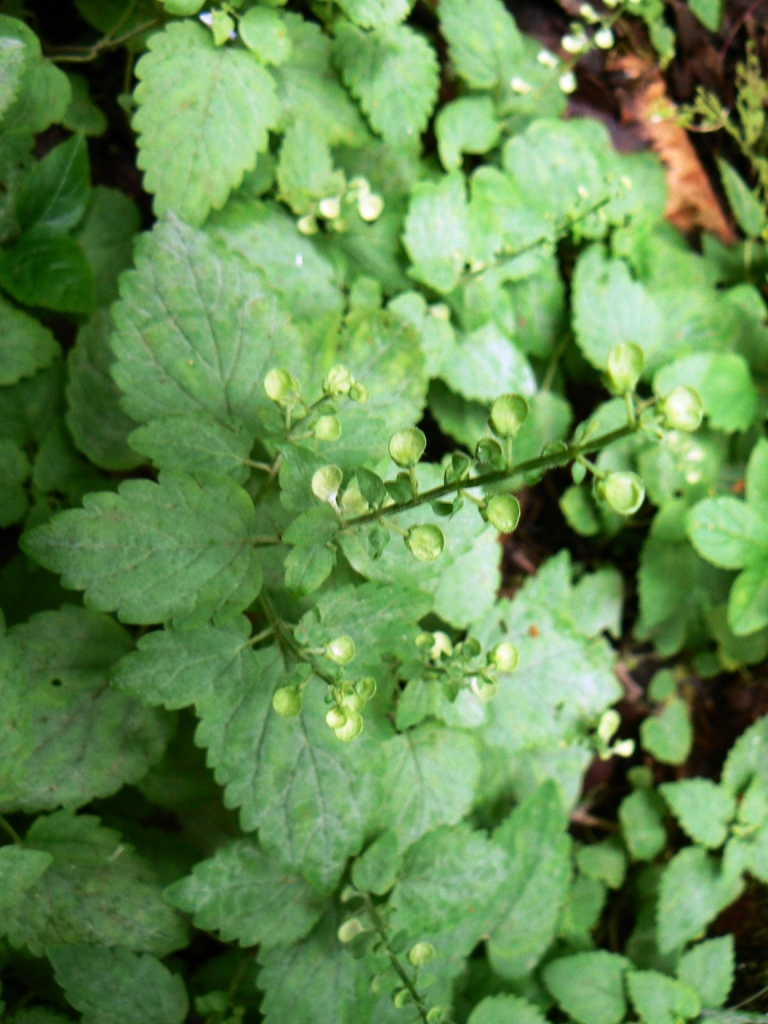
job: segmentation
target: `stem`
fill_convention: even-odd
[[[287,625],[278,615],[271,600],[263,589],[260,594],[259,599],[271,629],[276,635],[283,654],[283,660],[287,660],[286,655],[290,651],[297,660],[310,665],[314,674],[321,678],[330,686],[336,686],[338,681],[318,666],[314,659],[308,656],[306,651],[298,644]]]
[[[628,425],[634,426],[636,421],[636,414],[633,395],[628,390],[624,395],[627,414]]]
[[[386,927],[373,902],[368,894],[361,894],[365,904],[366,911],[377,933],[383,942],[393,969],[409,993],[418,1012],[419,1018],[424,1024],[428,1024],[427,1013],[427,1008],[421,995],[416,988],[413,982],[400,963],[396,953],[391,948]]]
[[[640,424],[636,422],[608,432],[582,444],[571,444],[562,451],[528,460],[506,468],[487,472],[469,480],[465,479],[441,485],[399,504],[393,504],[356,517],[343,523],[342,530],[364,525],[376,521],[385,515],[389,516],[411,510],[461,490],[486,486],[502,482],[525,473],[552,468],[564,462],[571,462],[580,456],[596,451],[614,442],[629,436],[637,431]]]
[[[101,52],[119,48],[132,39],[162,24],[158,18],[143,24],[119,37],[112,39],[106,36],[98,42],[80,52],[72,52],[52,55],[52,60],[57,63],[87,63],[97,58]]]
[[[8,835],[16,845],[23,846],[23,841],[21,837],[11,825],[4,816],[0,814],[0,826]]]

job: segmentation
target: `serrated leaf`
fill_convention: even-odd
[[[269,131],[277,126],[279,111],[273,79],[249,52],[229,46],[216,47],[211,34],[200,23],[174,21],[148,39],[147,51],[134,68],[139,81],[134,94],[138,107],[132,123],[138,134],[138,167],[145,172],[144,185],[155,197],[154,210],[158,216],[172,210],[192,224],[201,224],[211,209],[221,209],[233,188],[239,185],[245,172],[255,167],[257,156],[267,148]]]
[[[487,997],[475,1006],[468,1020],[468,1024],[546,1024],[546,1020],[539,1009],[524,999],[517,996],[507,994]]]
[[[22,83],[25,68],[40,52],[39,43],[30,29],[21,20],[3,15],[0,19],[0,116],[1,119],[18,94]]]
[[[499,0],[442,0],[439,10],[441,30],[448,43],[451,60],[461,78],[474,88],[488,89],[506,83],[522,53],[522,38],[511,15]]]
[[[62,123],[69,130],[73,132],[83,132],[86,136],[95,137],[103,135],[108,126],[108,120],[102,111],[91,99],[88,81],[84,76],[70,72],[68,77],[72,95],[70,102],[63,116]]]
[[[17,19],[3,16],[6,37],[22,40],[25,50],[25,57],[21,73],[21,80],[2,116],[2,134],[39,134],[52,124],[61,122],[71,99],[71,89],[66,74],[52,63],[42,57],[40,43],[35,34]]]
[[[25,849],[50,854],[53,859],[45,874],[26,893],[20,902],[0,919],[0,931],[16,949],[25,945],[34,956],[41,956],[47,946],[56,943],[87,943],[124,947],[135,952],[149,952],[162,956],[185,945],[187,938],[186,930],[175,912],[164,903],[161,890],[149,865],[126,844],[118,832],[100,825],[98,818],[89,815],[75,816],[66,810],[37,818],[25,837]]]
[[[448,172],[460,169],[463,153],[480,154],[488,152],[496,145],[499,139],[499,124],[494,105],[490,97],[480,96],[478,97],[462,97],[448,104],[441,109],[436,119],[435,130],[437,136],[440,159]]]
[[[15,244],[0,251],[0,286],[20,303],[66,313],[87,314],[94,310],[96,299],[93,273],[83,251],[74,239],[44,226],[39,226],[25,232]]]
[[[403,242],[412,262],[411,276],[442,293],[448,293],[456,287],[465,264],[469,247],[469,215],[463,178],[458,172],[442,178],[438,183],[426,182],[418,184],[413,190],[406,220]]]
[[[625,957],[604,951],[580,953],[550,962],[543,970],[543,979],[547,988],[567,1014],[580,1024],[618,1024],[623,1020],[627,1008],[624,993],[623,976],[630,962]]]
[[[68,231],[77,225],[83,217],[90,198],[90,166],[86,141],[84,135],[74,135],[71,139],[57,146],[35,165],[30,174],[23,180],[16,197],[15,212],[23,231],[36,226],[45,227],[58,232]]]
[[[110,689],[107,676],[114,665],[132,647],[128,633],[107,617],[66,605],[61,610],[37,614],[28,623],[13,627],[0,641],[4,699],[0,711],[0,734],[3,738],[0,757],[0,806],[4,810],[45,811],[61,805],[79,806],[96,797],[108,797],[126,783],[137,783],[152,763],[159,760],[170,734],[170,724],[164,716],[141,707],[137,702]]]
[[[21,900],[25,891],[37,883],[53,861],[51,855],[45,852],[25,849],[19,845],[10,844],[0,848],[0,909],[4,913]]]
[[[212,472],[227,475],[242,485],[247,480],[250,470],[247,464],[254,441],[253,433],[247,429],[241,421],[233,418],[226,422],[217,419],[202,409],[192,413],[158,419],[133,431],[128,438],[131,448],[148,457],[160,468],[166,468],[188,473]]]
[[[722,784],[735,795],[745,790],[754,777],[759,779],[768,787],[768,716],[764,716],[748,728],[739,738],[729,752],[722,774]]]
[[[744,636],[757,631],[768,625],[768,556],[754,562],[745,568],[737,577],[733,584],[728,604],[728,627],[738,636]]]
[[[726,876],[717,860],[700,847],[689,847],[678,852],[665,868],[661,880],[657,910],[658,946],[662,953],[670,952],[701,936],[708,924],[726,907],[741,895],[743,884],[740,878]]]
[[[717,498],[708,498],[695,505],[688,516],[688,535],[699,554],[717,566],[730,569],[739,569],[761,559],[768,559],[768,526],[756,509],[749,504],[730,495]]]
[[[488,953],[491,964],[502,977],[513,979],[523,977],[532,971],[555,938],[558,920],[566,897],[571,873],[571,841],[566,834],[567,819],[558,785],[553,781],[548,781],[541,786],[508,817],[494,832],[494,841],[503,847],[510,857],[510,870],[504,891],[504,911],[488,942]]]
[[[31,376],[39,370],[51,364],[60,350],[51,332],[34,318],[16,308],[0,296],[0,386],[6,386],[15,383],[23,377]]]
[[[127,437],[135,423],[122,410],[119,405],[120,393],[110,374],[114,359],[110,344],[112,321],[107,311],[99,311],[79,330],[74,347],[70,351],[67,362],[68,374],[67,395],[68,409],[66,421],[77,447],[96,465],[106,469],[121,471],[133,469],[142,462],[141,456],[129,447]]]
[[[142,237],[136,251],[136,271],[125,274],[121,282],[122,300],[111,309],[116,329],[111,341],[117,360],[112,374],[125,395],[123,402],[126,412],[140,422],[202,409],[223,422],[234,416],[254,430],[259,423],[259,410],[273,408],[262,385],[269,368],[282,365],[300,380],[307,374],[303,345],[289,319],[265,288],[260,274],[246,266],[241,258],[218,247],[205,235],[170,217]]]
[[[723,159],[717,159],[717,165],[728,202],[739,226],[748,238],[754,239],[760,237],[765,221],[766,214],[758,198],[735,169]],[[692,0],[691,5],[701,20],[707,23],[704,13],[704,6],[714,4],[718,12],[712,20],[718,23],[713,26],[713,30],[717,29],[720,18],[720,0]]]
[[[446,358],[439,375],[453,391],[471,400],[490,402],[501,393],[515,393],[530,397],[536,390],[535,375],[529,362],[515,344],[495,323],[490,322],[477,330],[459,334],[456,344],[446,354]]]
[[[667,834],[662,816],[663,805],[656,794],[648,790],[640,789],[632,793],[623,800],[619,808],[619,818],[622,828],[622,834],[633,860],[652,860],[667,844]]]
[[[123,482],[118,493],[87,494],[83,509],[70,510],[25,536],[24,549],[46,567],[62,574],[64,586],[86,590],[86,600],[97,610],[116,611],[124,621],[142,624],[174,620],[175,624],[199,625],[215,617],[222,621],[243,611],[259,593],[262,577],[255,541],[255,514],[251,498],[227,477],[202,473],[198,479],[170,472],[161,475],[158,485],[143,479]]]
[[[576,859],[580,872],[592,880],[604,882],[609,888],[618,889],[622,886],[626,872],[626,855],[619,840],[609,839],[596,843],[587,845],[578,850]]]
[[[287,556],[285,562],[285,584],[287,589],[297,597],[305,597],[319,589],[331,573],[336,563],[336,551],[327,545],[297,546]]]
[[[344,193],[346,184],[343,172],[334,169],[330,147],[324,136],[311,124],[299,119],[291,125],[284,134],[277,167],[277,176],[280,197],[287,203],[295,214],[305,214],[314,210],[318,202],[324,198],[339,197]]]
[[[694,842],[709,848],[717,848],[724,843],[728,833],[728,826],[735,815],[736,807],[735,800],[728,790],[705,778],[681,779],[674,783],[666,783],[659,786],[659,791],[682,828]]]
[[[375,131],[390,143],[415,142],[425,129],[437,97],[439,71],[436,55],[427,40],[408,26],[395,25],[366,32],[342,21],[337,27],[334,54],[346,85],[357,99]]]
[[[726,1002],[734,981],[735,959],[734,936],[725,935],[699,943],[684,953],[677,966],[677,974],[680,980],[688,984],[697,994],[704,1008],[719,1008]]]
[[[336,0],[339,6],[353,23],[363,28],[381,28],[398,24],[406,18],[410,12],[411,4],[408,0]]]
[[[471,736],[455,730],[451,731],[436,725],[423,725],[385,742],[380,749],[382,790],[390,796],[381,810],[381,824],[396,833],[402,850],[440,825],[457,824],[468,811],[473,801],[480,773],[480,762],[476,745]]]
[[[384,895],[392,888],[402,867],[402,857],[397,836],[392,830],[384,832],[353,862],[351,876],[353,884],[362,892],[369,892],[379,895]]]
[[[681,358],[664,366],[654,377],[653,386],[656,394],[662,396],[668,394],[676,386],[683,385],[695,388],[701,396],[705,412],[712,427],[729,433],[748,430],[755,417],[757,406],[757,394],[748,364],[742,356],[731,352],[699,353]]]
[[[193,916],[195,924],[200,929],[218,932],[224,942],[236,942],[245,947],[260,945],[262,949],[295,943],[310,932],[323,913],[324,903],[303,879],[286,872],[277,859],[267,856],[252,840],[242,839],[218,850],[212,858],[198,863],[190,876],[179,880],[166,890],[166,899],[178,909]]]
[[[632,1003],[643,1024],[677,1024],[682,1019],[689,1019],[698,1016],[701,1007],[696,993],[684,984],[656,971],[630,971],[627,976],[627,985]]]
[[[240,808],[241,827],[247,832],[258,828],[263,849],[300,873],[322,892],[334,889],[348,857],[357,852],[362,844],[372,781],[366,773],[376,742],[368,728],[355,743],[342,745],[325,723],[322,685],[318,680],[311,682],[304,696],[302,715],[284,720],[272,710],[273,691],[283,683],[285,672],[279,652],[274,647],[254,652],[247,670],[237,677],[227,672],[212,695],[197,702],[201,720],[195,742],[208,748],[208,760],[225,792],[226,805]]]
[[[90,201],[84,217],[73,236],[82,249],[91,266],[95,280],[96,302],[98,306],[108,306],[118,295],[118,279],[121,272],[131,266],[133,257],[133,240],[141,225],[139,213],[135,203],[120,190],[96,185],[91,191]]]
[[[45,951],[54,968],[56,979],[64,990],[68,1002],[81,1013],[83,1024],[180,1024],[186,1017],[189,1005],[184,983],[178,975],[172,973],[155,957],[149,954],[138,955],[120,947],[113,949],[79,943],[70,945],[53,945]]]
[[[641,743],[643,748],[657,760],[665,764],[680,765],[688,759],[693,743],[693,730],[687,706],[683,700],[675,698],[666,703],[658,714],[643,721],[640,728]]]

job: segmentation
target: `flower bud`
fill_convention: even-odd
[[[383,210],[384,204],[383,199],[377,193],[368,193],[359,196],[358,201],[358,210],[361,218],[367,222],[372,222],[378,219]]]
[[[358,936],[366,931],[365,927],[358,917],[354,917],[343,923],[338,929],[337,934],[339,941],[344,944],[348,943]]]
[[[437,526],[430,524],[413,526],[408,532],[405,539],[406,544],[411,552],[420,562],[431,562],[440,557],[444,547],[444,538],[441,530]]]
[[[695,432],[701,424],[704,412],[701,397],[694,388],[687,386],[678,386],[672,390],[668,396],[662,400],[661,407],[664,425],[668,428],[686,432]]]
[[[507,641],[502,641],[494,647],[489,656],[490,663],[501,672],[511,672],[515,670],[519,663],[519,653],[516,647],[511,643]]]
[[[566,94],[570,94],[576,91],[578,83],[575,75],[571,70],[564,72],[559,78],[558,83],[561,91]]]
[[[338,440],[341,435],[341,424],[338,418],[334,415],[326,415],[318,418],[313,427],[313,435],[320,440],[332,442]]]
[[[327,465],[318,469],[313,475],[311,483],[312,492],[318,499],[324,502],[334,502],[343,478],[342,470],[338,466],[332,465]]]
[[[606,50],[610,49],[614,44],[615,40],[614,35],[610,27],[604,26],[595,33],[594,40],[595,43],[598,48]]]
[[[412,1000],[412,996],[410,992],[407,988],[404,987],[396,990],[393,994],[392,998],[394,1006],[398,1009],[401,1009],[407,1006]]]
[[[427,1024],[440,1024],[444,1020],[445,1010],[442,1006],[433,1006],[427,1013],[426,1020],[427,1018]]]
[[[334,730],[338,729],[345,725],[347,718],[347,714],[345,710],[338,706],[333,706],[327,713],[325,717],[325,721],[330,728]]]
[[[634,390],[641,375],[644,363],[644,352],[638,345],[628,342],[622,342],[612,346],[608,353],[607,360],[607,375],[609,387],[617,394],[623,394]]]
[[[363,728],[363,720],[359,712],[351,710],[347,712],[347,719],[344,725],[334,730],[336,737],[343,742],[350,742],[359,736]]]
[[[375,695],[377,691],[377,684],[375,679],[369,676],[360,679],[355,683],[355,688],[360,697],[366,702],[370,701]]]
[[[423,455],[426,447],[426,438],[423,432],[415,427],[409,427],[396,431],[389,440],[389,453],[391,458],[399,467],[408,468],[416,465]]]
[[[311,214],[306,214],[298,219],[296,223],[297,228],[300,233],[306,236],[310,236],[316,234],[318,230],[318,225],[315,217]]]
[[[354,659],[356,651],[354,640],[350,636],[345,635],[334,638],[326,646],[324,652],[329,659],[339,665],[344,666]]]
[[[415,944],[408,953],[408,958],[412,966],[419,968],[424,966],[432,960],[436,956],[434,946],[429,942],[423,941]]]
[[[298,715],[301,711],[302,701],[301,693],[294,687],[290,686],[285,686],[278,689],[273,695],[272,704],[274,711],[279,715],[286,718]]]
[[[611,708],[604,712],[600,719],[597,729],[597,734],[599,738],[603,743],[608,744],[616,733],[621,723],[621,719],[619,713],[615,709]]]
[[[519,431],[528,414],[528,403],[522,396],[515,394],[505,394],[496,399],[492,406],[489,423],[494,433],[501,437],[515,437]]]
[[[282,368],[273,368],[267,374],[264,381],[265,392],[272,401],[281,404],[292,401],[298,394],[298,386],[290,372]]]
[[[632,516],[641,506],[645,497],[645,488],[642,479],[636,474],[632,472],[616,472],[610,474],[601,484],[599,490],[604,499],[614,511],[623,516]]]
[[[323,382],[323,392],[330,395],[348,394],[354,383],[354,378],[349,368],[342,364],[337,364],[330,369]]]
[[[369,390],[366,385],[356,381],[351,387],[349,391],[349,398],[353,401],[359,404],[364,404],[368,401],[369,395]]]
[[[493,699],[498,692],[499,684],[497,680],[492,680],[479,676],[473,676],[470,681],[470,687],[473,693],[483,702],[487,702]]]
[[[482,465],[487,465],[494,466],[500,464],[503,460],[503,453],[500,445],[495,439],[486,437],[479,440],[475,449],[475,457],[478,463]]]
[[[433,641],[429,651],[429,655],[432,660],[436,661],[443,655],[450,657],[453,653],[453,645],[448,635],[442,631],[436,631],[431,635]]]
[[[319,211],[322,217],[329,220],[333,220],[339,217],[341,210],[341,199],[337,196],[323,198],[319,204]]]
[[[509,534],[515,530],[519,522],[521,510],[518,500],[512,494],[496,494],[489,499],[485,507],[484,514],[487,521],[502,533]]]

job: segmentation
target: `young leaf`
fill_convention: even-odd
[[[25,232],[15,244],[0,251],[0,286],[19,302],[28,306],[36,306],[64,313],[87,314],[93,311],[96,301],[94,275],[83,251],[73,238],[41,225]]]
[[[139,781],[150,765],[159,759],[170,735],[170,724],[164,715],[143,708],[131,698],[115,692],[107,684],[109,672],[121,656],[131,649],[131,639],[121,627],[105,616],[66,605],[59,611],[40,613],[25,624],[13,627],[0,641],[0,661],[4,683],[4,698],[0,711],[0,733],[6,737],[0,756],[0,806],[3,810],[46,811],[61,805],[76,806],[113,794],[125,783]]]
[[[171,472],[161,475],[158,485],[145,480],[127,480],[117,493],[89,494],[82,509],[70,510],[24,537],[25,550],[46,567],[62,574],[65,587],[84,589],[90,605],[102,611],[116,610],[123,621],[145,624],[174,620],[175,624],[199,625],[215,617],[222,621],[243,611],[258,595],[263,577],[254,544],[255,514],[250,497],[226,477],[202,473],[198,480]]]
[[[681,981],[685,982],[697,993],[703,1007],[708,1008],[719,1008],[726,1002],[734,981],[735,961],[734,939],[732,935],[725,935],[699,943],[684,953],[679,962],[677,969],[677,974]]]
[[[664,704],[659,714],[644,720],[640,726],[641,746],[657,760],[665,764],[680,765],[686,761],[690,753],[693,741],[693,730],[687,705],[684,701],[678,698],[673,698]]]
[[[652,860],[667,844],[667,834],[663,820],[663,805],[656,794],[649,790],[639,789],[623,799],[618,812],[624,838],[633,860]]]
[[[349,23],[341,22],[337,27],[334,53],[345,83],[360,104],[375,131],[389,143],[415,142],[425,129],[437,96],[439,73],[436,55],[426,39],[409,27],[398,25],[367,32],[359,30]]]
[[[716,848],[724,844],[728,831],[728,826],[735,815],[736,805],[733,796],[723,787],[719,786],[709,779],[695,778],[660,785],[659,791],[682,827],[694,842],[709,848]]]
[[[51,332],[31,316],[17,309],[0,296],[0,387],[16,383],[21,378],[30,376],[48,365],[55,359],[60,350]]]
[[[619,840],[609,839],[596,843],[587,845],[579,849],[576,859],[580,872],[590,879],[604,882],[609,888],[618,889],[622,886],[626,871],[626,857]]]
[[[335,0],[350,20],[362,28],[382,28],[399,23],[405,19],[410,11],[410,3],[406,0]]]
[[[688,527],[689,536],[695,548],[703,557],[722,568],[739,569],[762,560],[768,560],[768,526],[755,507],[730,496],[708,498],[694,506],[689,516]]]
[[[61,122],[71,99],[71,88],[66,74],[52,63],[42,57],[40,42],[32,31],[18,19],[3,15],[0,30],[4,39],[8,41],[2,49],[4,66],[7,60],[9,79],[0,115],[3,119],[0,127],[4,135],[18,134],[35,135],[41,133],[52,124]],[[20,41],[24,49],[24,56],[19,61],[17,45]]]
[[[632,1003],[643,1024],[677,1024],[682,1019],[687,1020],[698,1016],[701,1008],[697,994],[686,984],[668,977],[656,971],[630,971],[627,976],[627,985]]]
[[[21,87],[25,68],[40,52],[39,42],[32,31],[20,20],[4,15],[0,19],[0,68],[0,118],[4,115],[18,94]]]
[[[739,226],[747,237],[751,239],[759,238],[765,224],[766,214],[758,198],[734,168],[723,159],[717,159],[717,165],[728,202]],[[703,9],[705,4],[720,6],[721,0],[692,0],[691,5],[702,21],[706,21],[696,8]],[[717,15],[712,20],[719,24],[719,9]]]
[[[662,953],[670,952],[701,936],[708,924],[727,906],[738,898],[743,886],[740,877],[729,877],[723,872],[720,864],[703,849],[695,846],[679,851],[665,868],[662,876],[657,910],[658,944]]]
[[[35,165],[30,174],[23,179],[16,200],[16,215],[23,231],[35,227],[44,227],[57,232],[66,232],[76,226],[84,216],[90,197],[90,169],[86,139],[83,135],[74,135],[71,139],[57,146]]]
[[[331,573],[336,563],[336,551],[323,543],[318,545],[296,547],[290,551],[285,560],[285,584],[287,589],[297,597],[306,597],[319,589]]]
[[[748,728],[739,738],[729,752],[722,774],[722,784],[735,796],[745,790],[754,777],[759,779],[768,787],[768,716],[764,716]]]
[[[341,196],[345,190],[344,173],[334,169],[331,151],[326,138],[310,123],[300,120],[290,126],[283,137],[277,169],[277,177],[281,197],[297,215],[311,212],[321,199]]]
[[[221,209],[232,189],[240,185],[244,172],[254,168],[258,154],[267,149],[268,131],[277,126],[279,111],[273,79],[249,52],[229,46],[216,47],[211,34],[201,24],[187,21],[173,22],[149,38],[147,53],[137,62],[135,99],[139,107],[132,122],[138,134],[138,166],[145,172],[144,187],[155,195],[155,211],[158,216],[172,210],[192,224],[201,224],[211,209]]]
[[[70,811],[58,811],[54,815],[37,817],[26,835],[24,848],[50,855],[53,861],[40,879],[29,888],[21,900],[0,919],[0,931],[16,949],[25,945],[34,956],[41,956],[47,947],[55,943],[91,943],[97,945],[122,946],[135,952],[150,952],[160,957],[187,944],[187,931],[176,913],[164,903],[161,890],[149,865],[126,844],[118,832],[101,826],[98,818],[88,815],[75,816]]]
[[[546,1019],[536,1007],[518,996],[506,995],[488,996],[475,1006],[468,1020],[468,1024],[546,1024]]]
[[[69,1003],[82,1014],[82,1024],[101,1024],[107,1020],[112,1024],[182,1024],[188,1014],[189,1004],[184,983],[155,957],[149,954],[138,955],[123,948],[110,949],[77,943],[69,945],[53,945],[45,951],[54,968],[56,980],[64,990]]]
[[[293,944],[308,934],[319,919],[324,909],[324,903],[303,879],[286,872],[277,859],[268,857],[253,840],[242,839],[220,848],[212,858],[197,863],[191,875],[174,883],[164,894],[169,903],[184,912],[193,915],[196,926],[201,929],[217,931],[224,942],[236,941],[246,947],[260,945],[262,949]]]
[[[580,1024],[619,1024],[624,1018],[627,1009],[624,993],[624,975],[629,964],[628,958],[604,951],[580,953],[550,962],[543,970],[544,983],[561,1008]]]
[[[72,132],[80,132],[90,137],[99,137],[105,133],[109,124],[107,118],[98,106],[92,101],[87,79],[82,75],[70,72],[68,76],[72,94],[70,102],[62,118],[62,125]]]
[[[499,139],[499,124],[491,97],[480,96],[478,97],[461,97],[442,108],[436,119],[435,130],[437,136],[440,158],[446,170],[450,172],[460,169],[463,153],[478,154],[486,153],[496,145]]]

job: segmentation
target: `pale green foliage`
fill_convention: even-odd
[[[543,974],[544,983],[562,1008],[579,1024],[619,1024],[624,1018],[626,1010],[626,1001],[624,993],[624,974],[628,966],[627,958],[602,951],[580,953],[550,962],[545,968]]]

